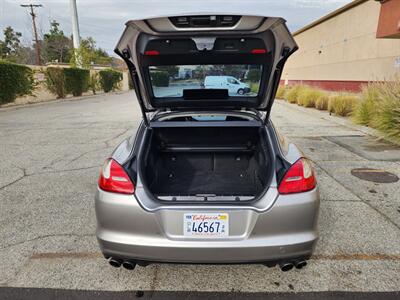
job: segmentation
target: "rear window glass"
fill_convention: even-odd
[[[185,89],[191,90],[202,89],[225,89],[230,97],[255,97],[258,95],[262,70],[262,65],[221,65],[182,65],[160,66],[153,66],[149,67],[151,82],[153,93],[156,98],[182,97]]]

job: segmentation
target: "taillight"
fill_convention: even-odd
[[[252,51],[251,49],[251,54],[264,54],[268,51],[265,49],[253,49]]]
[[[102,168],[98,182],[99,186],[102,190],[115,193],[130,194],[134,194],[134,185],[125,171],[116,161],[112,159],[108,159],[104,164],[103,168]]]
[[[288,194],[305,192],[314,189],[316,185],[316,179],[314,171],[310,161],[304,158],[302,158],[292,165],[285,175],[279,186],[278,190],[280,194]]]
[[[146,52],[145,50],[144,55],[149,56],[158,56],[160,54],[159,51],[155,50],[149,50],[147,51]]]

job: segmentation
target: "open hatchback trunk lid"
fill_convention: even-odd
[[[177,15],[169,14],[159,17],[151,17],[129,21],[115,51],[125,60],[131,73],[136,93],[144,115],[148,112],[159,109],[186,110],[223,109],[227,110],[246,109],[254,109],[266,111],[268,116],[274,99],[285,61],[298,48],[286,26],[285,19],[261,15],[242,15],[246,8],[237,9],[230,13],[218,12],[218,6],[212,14],[203,12],[189,13],[181,11]]]

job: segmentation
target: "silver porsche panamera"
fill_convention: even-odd
[[[153,262],[187,263],[260,263],[270,267],[277,265],[284,271],[304,267],[312,254],[318,238],[317,225],[319,205],[319,194],[313,167],[298,147],[283,137],[272,124],[270,113],[285,61],[298,48],[282,19],[260,15],[245,15],[241,12],[213,14],[198,12],[194,14],[165,15],[129,21],[115,51],[124,59],[130,71],[137,98],[141,108],[143,120],[135,135],[123,141],[105,163],[101,171],[96,194],[97,236],[102,253],[112,266],[134,269],[136,265],[146,265]]]

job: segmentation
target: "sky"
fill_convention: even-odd
[[[237,5],[256,7],[260,6],[268,11],[268,15],[284,17],[287,21],[290,30],[294,31],[340,7],[353,0],[141,0],[77,0],[80,31],[81,38],[91,36],[97,41],[97,45],[111,54],[123,30],[125,22],[133,17],[143,14],[157,14],[157,8],[166,7],[171,11],[176,7],[186,6],[190,7],[191,3],[203,6],[210,6],[211,11],[216,2],[224,6],[225,2],[228,6]],[[0,0],[0,28],[1,32],[6,26],[10,26],[23,34],[22,42],[27,45],[31,44],[33,34],[31,18],[26,8],[21,8],[20,4],[40,4],[44,6],[36,9],[38,29],[42,36],[48,31],[50,22],[56,20],[66,35],[71,35],[71,19],[69,5],[69,0]],[[0,31],[0,39],[4,38]]]

